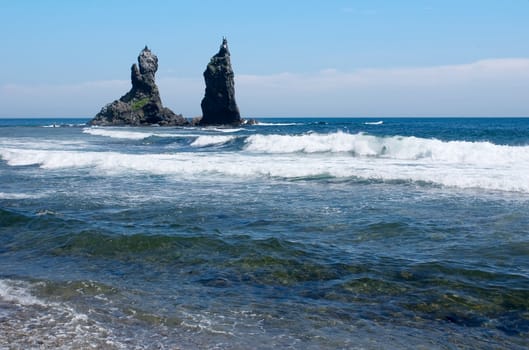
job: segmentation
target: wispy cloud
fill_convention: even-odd
[[[94,81],[69,84],[37,84],[33,85],[19,84],[7,84],[0,86],[0,104],[2,108],[0,112],[0,117],[35,116],[77,116],[90,117],[98,113],[103,106],[119,98],[129,91],[131,87],[130,81],[122,80],[110,80],[106,81]],[[190,116],[196,116],[200,107],[200,102],[204,87],[201,79],[179,79],[167,78],[157,80],[163,103],[178,113],[183,113]]]
[[[361,69],[349,72],[328,69],[309,74],[280,73],[269,75],[236,74],[236,85],[237,101],[244,116],[480,116],[529,116],[529,59],[516,59],[489,59],[467,64],[430,67],[420,67],[385,69]],[[6,117],[29,115],[92,116],[104,105],[126,93],[130,88],[130,81],[102,81],[63,85],[22,85],[12,84],[0,86],[1,115]],[[192,117],[200,114],[200,102],[204,92],[203,77],[189,78],[169,78],[159,77],[158,82],[164,104],[176,112]]]
[[[109,102],[109,96],[113,96],[118,98],[126,92],[130,87],[130,82],[118,80],[111,80],[107,81],[102,81],[84,82],[73,84],[34,84],[30,85],[20,84],[8,84],[0,86],[0,105],[2,105],[0,112],[0,116],[6,117],[17,116],[88,116],[95,115],[103,105]]]
[[[340,116],[417,115],[432,116],[451,115],[455,116],[486,115],[529,115],[529,100],[526,95],[529,90],[529,59],[496,59],[479,61],[469,64],[429,67],[382,69],[363,69],[352,72],[345,72],[329,69],[312,74],[298,74],[284,73],[267,76],[242,75],[237,78],[238,97],[241,102],[241,110],[246,107],[257,115],[303,115]]]

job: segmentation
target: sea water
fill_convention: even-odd
[[[85,120],[0,119],[0,348],[217,349],[504,349],[525,349],[529,344],[529,119],[326,119],[261,119],[261,124],[234,128],[88,127]]]

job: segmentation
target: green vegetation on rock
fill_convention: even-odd
[[[139,100],[133,100],[132,103],[132,110],[135,111],[136,111],[142,108],[149,102],[149,98],[147,97],[146,97]]]

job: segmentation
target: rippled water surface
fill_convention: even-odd
[[[93,128],[82,125],[85,120],[0,120],[0,326],[0,345],[21,348],[177,348],[410,349],[525,349],[529,344],[529,119],[263,119],[261,125],[232,129],[210,128]]]

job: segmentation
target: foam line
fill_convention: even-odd
[[[0,156],[9,166],[36,165],[43,169],[55,170],[60,169],[87,169],[111,175],[118,175],[134,173],[146,173],[182,177],[211,179],[213,175],[228,178],[236,177],[241,178],[269,177],[289,179],[328,177],[342,179],[353,178],[392,181],[396,180],[431,183],[446,186],[461,188],[480,188],[490,190],[515,191],[529,193],[529,164],[527,147],[517,147],[495,146],[491,144],[466,145],[474,152],[451,155],[450,150],[461,149],[455,146],[438,154],[428,154],[421,148],[403,151],[402,158],[353,156],[347,153],[330,154],[326,153],[305,155],[296,153],[284,153],[276,154],[245,152],[230,153],[226,152],[201,154],[196,153],[156,154],[128,154],[116,152],[94,152],[6,149],[0,147]],[[496,153],[485,158],[487,148]]]
[[[234,137],[236,136],[220,136],[206,135],[204,136],[200,136],[191,143],[191,146],[196,147],[203,147],[215,145],[220,145],[228,142],[236,138]]]
[[[361,133],[355,134],[337,132],[328,134],[280,135],[251,135],[246,140],[245,150],[257,153],[282,154],[289,153],[337,153],[346,152],[354,154],[355,156],[382,157],[390,159],[411,160],[425,159],[437,162],[444,162],[464,164],[487,165],[507,164],[520,162],[529,163],[529,146],[510,146],[496,145],[488,142],[444,141],[423,138],[394,136],[390,137],[378,137]]]

